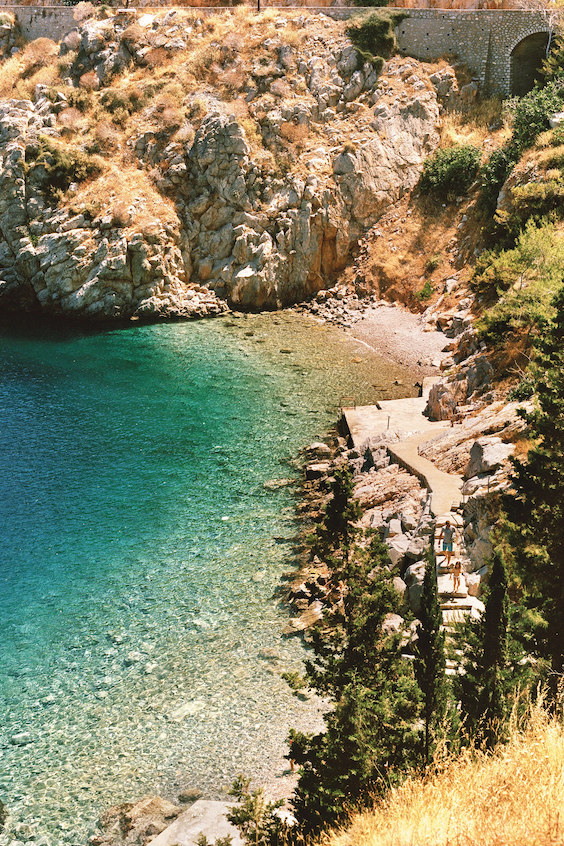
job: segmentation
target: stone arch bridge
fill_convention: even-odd
[[[404,9],[406,17],[396,30],[400,52],[418,59],[432,61],[437,59],[454,57],[469,68],[478,82],[482,93],[506,96],[522,95],[532,88],[547,49],[550,29],[548,16],[541,11],[493,10]],[[35,6],[7,5],[2,9],[15,13],[25,36],[29,38],[48,37],[56,40],[75,25],[72,8],[60,6]],[[363,9],[338,6],[315,8],[306,0],[298,1],[295,5],[307,5],[310,13],[321,12],[336,18],[347,18]],[[263,0],[262,6],[278,4]],[[208,11],[216,13],[221,10],[216,7]],[[168,1],[167,6],[175,4]]]
[[[397,28],[398,41],[401,52],[422,60],[432,60],[454,56],[468,67],[474,75],[483,93],[507,96],[521,96],[531,90],[538,76],[538,72],[546,55],[551,30],[548,15],[540,11],[500,10],[437,10],[409,9],[409,16]]]

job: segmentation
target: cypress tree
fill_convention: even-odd
[[[557,293],[553,302],[557,313],[536,342],[536,355],[532,373],[535,390],[535,406],[532,411],[522,411],[521,415],[530,426],[531,444],[525,461],[514,460],[513,491],[504,498],[504,533],[509,545],[523,597],[529,607],[540,612],[546,621],[546,638],[538,645],[540,652],[551,660],[555,691],[564,667],[564,376],[564,286]]]
[[[306,663],[306,674],[311,687],[334,700],[334,710],[326,716],[326,731],[314,736],[293,731],[291,756],[300,766],[300,776],[292,803],[301,834],[308,836],[342,820],[352,808],[362,807],[376,793],[381,793],[418,763],[419,735],[415,728],[419,713],[419,693],[411,664],[400,655],[401,633],[385,631],[384,624],[388,615],[397,611],[399,600],[387,568],[388,556],[386,548],[375,535],[367,551],[355,546],[334,576],[344,587],[340,608],[331,617],[331,634],[326,629],[317,631],[313,640],[315,659]]]
[[[448,687],[446,678],[445,635],[442,626],[442,615],[439,602],[434,554],[431,552],[426,566],[417,631],[418,638],[415,647],[415,658],[414,667],[417,680],[423,694],[423,713],[425,722],[424,739],[424,760],[426,765],[430,764],[437,741],[443,733],[448,701]]]
[[[476,746],[491,749],[507,738],[507,724],[513,696],[520,683],[528,680],[528,668],[520,664],[524,654],[517,641],[511,642],[512,653],[510,657],[509,608],[507,573],[502,552],[496,547],[491,562],[491,571],[484,615],[480,620],[469,622],[465,630],[466,637],[464,667],[465,674],[457,678],[455,686],[461,700],[465,734]]]
[[[500,740],[504,740],[506,733],[505,729],[508,715],[508,680],[507,676],[508,654],[508,614],[507,575],[502,552],[496,549],[492,558],[492,566],[489,584],[489,590],[483,622],[481,651],[483,686],[478,702],[480,725],[480,739],[487,748],[493,748]]]
[[[341,556],[346,562],[350,550],[359,531],[355,524],[362,515],[362,510],[358,502],[353,499],[353,477],[350,467],[345,464],[335,470],[333,481],[331,485],[331,497],[325,508],[324,516],[321,524],[318,528],[314,551],[325,557],[338,549]]]

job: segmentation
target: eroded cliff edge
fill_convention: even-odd
[[[4,74],[20,74],[17,92],[29,92],[30,98],[8,99],[0,105],[0,307],[85,318],[161,318],[203,316],[228,309],[274,309],[298,302],[333,284],[364,232],[417,183],[425,159],[438,146],[441,104],[459,96],[455,72],[446,64],[427,66],[408,58],[392,58],[379,72],[377,63],[365,62],[345,33],[345,24],[321,15],[270,12],[258,19],[249,9],[234,10],[232,15],[205,17],[173,10],[155,15],[122,12],[106,19],[81,21],[59,44],[41,38],[4,62]]]

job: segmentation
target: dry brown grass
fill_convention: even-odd
[[[173,203],[161,195],[155,188],[147,174],[134,168],[111,165],[101,176],[79,187],[72,197],[71,206],[74,214],[86,209],[91,215],[111,215],[113,219],[121,221],[120,225],[126,225],[133,229],[144,231],[157,221],[166,226],[178,227],[178,219]]]
[[[121,134],[116,128],[110,120],[101,120],[94,129],[94,136],[101,151],[108,153],[114,153],[118,151],[120,147]]]
[[[444,113],[441,129],[441,147],[469,144],[480,147],[482,146],[486,138],[495,135],[496,144],[500,144],[510,136],[510,129],[501,123],[502,101],[498,98],[489,98],[474,103],[466,112],[448,111]],[[492,127],[501,127],[496,129]]]
[[[447,846],[553,846],[564,843],[564,729],[558,721],[549,719],[540,706],[533,709],[528,729],[522,734],[515,730],[509,745],[490,757],[468,752],[450,764],[443,772],[426,780],[413,779],[392,793],[372,811],[356,816],[346,831],[327,836],[323,841],[324,846]]]
[[[83,74],[80,78],[79,83],[79,87],[87,91],[93,91],[99,89],[99,80],[97,75],[95,71],[91,70]]]
[[[86,127],[86,119],[82,113],[75,107],[69,107],[58,114],[57,121],[62,128],[69,133],[75,133],[80,131]]]
[[[26,78],[32,75],[41,68],[46,67],[51,64],[58,55],[59,49],[57,44],[49,38],[39,38],[28,43],[25,47],[22,55],[23,65],[22,73]]]

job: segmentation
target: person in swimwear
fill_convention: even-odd
[[[453,552],[453,545],[455,537],[455,528],[451,526],[450,521],[447,520],[439,536],[439,544],[442,540],[442,549],[445,555],[446,566],[450,568],[450,562]]]

